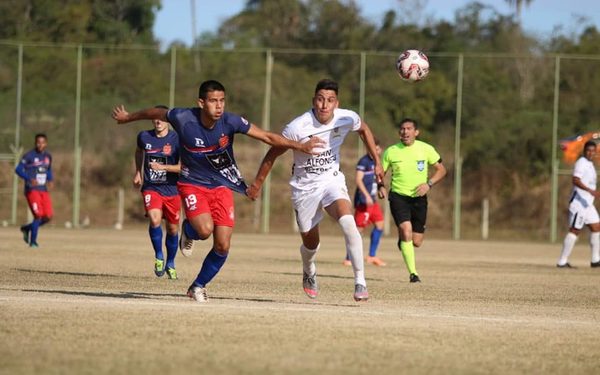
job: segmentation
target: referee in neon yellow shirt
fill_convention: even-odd
[[[415,139],[419,134],[418,124],[415,120],[407,118],[402,120],[399,126],[399,133],[401,142],[387,148],[384,152],[382,159],[383,170],[387,172],[391,167],[391,184],[389,196],[390,207],[399,235],[398,245],[408,269],[411,283],[421,282],[416,269],[414,247],[419,247],[423,243],[427,214],[427,194],[433,186],[442,180],[446,174],[446,169],[443,164],[440,156],[433,146]],[[378,184],[378,190],[380,198],[384,198],[386,194],[384,184]],[[428,167],[433,166],[434,174],[429,178]]]

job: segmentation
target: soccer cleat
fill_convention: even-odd
[[[306,294],[309,298],[314,299],[317,297],[318,293],[318,287],[316,279],[316,273],[311,276],[310,276],[305,272],[303,272],[303,289]]]
[[[185,233],[185,230],[182,229],[179,241],[179,247],[181,252],[183,256],[187,257],[191,256],[193,252],[194,242],[191,238],[190,240]]]
[[[570,268],[574,269],[577,267],[571,266],[568,262],[564,264],[563,265],[559,264],[556,265],[557,268]]]
[[[421,281],[418,275],[413,273],[414,274],[410,274],[410,283],[420,283]]]
[[[354,295],[353,296],[355,301],[359,302],[363,301],[367,301],[369,297],[367,289],[367,287],[361,284],[356,284],[355,287]]]
[[[168,279],[175,280],[179,277],[177,277],[177,273],[175,269],[175,268],[166,267],[166,272]]]
[[[25,227],[27,226],[22,226],[21,225],[20,230],[22,233],[24,242],[28,244],[29,244],[29,230]]]
[[[158,277],[162,277],[164,274],[165,273],[165,269],[164,260],[160,259],[155,259],[154,271],[156,276]]]
[[[189,288],[187,292],[187,296],[196,301],[201,303],[208,302],[208,297],[206,292],[206,288],[194,285],[193,283]]]
[[[600,261],[596,262],[591,262],[590,264],[591,268],[593,268],[600,267]]]
[[[346,266],[351,266],[352,264],[350,260],[349,259],[345,259],[343,262],[343,265]]]
[[[379,258],[375,256],[371,257],[372,256],[368,256],[366,261],[367,261],[368,264],[372,264],[376,266],[385,266],[387,265],[384,261]]]
[[[39,246],[37,242],[31,242],[29,245],[30,248],[38,248]]]

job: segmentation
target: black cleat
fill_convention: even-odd
[[[596,262],[591,262],[590,264],[591,268],[593,268],[600,267],[600,261]]]
[[[568,262],[563,265],[557,264],[556,267],[559,268],[568,268],[575,269],[576,267],[571,266]]]
[[[418,283],[418,282],[420,283],[421,281],[418,275],[416,274],[410,274],[410,283]]]

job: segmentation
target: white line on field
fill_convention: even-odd
[[[114,306],[170,307],[219,310],[229,310],[233,309],[237,311],[241,309],[259,311],[325,313],[338,314],[342,312],[356,315],[377,316],[392,316],[398,318],[406,317],[432,319],[442,319],[462,321],[522,324],[530,325],[551,324],[563,327],[567,325],[588,325],[597,326],[598,321],[592,318],[579,320],[534,316],[526,318],[514,318],[498,316],[485,316],[462,314],[439,313],[431,311],[413,312],[398,308],[387,307],[382,310],[372,310],[368,303],[359,307],[354,305],[342,306],[321,305],[307,306],[298,306],[290,302],[240,301],[236,303],[215,299],[208,303],[197,303],[190,300],[182,301],[169,301],[134,299],[120,299],[101,297],[89,297],[85,296],[75,297],[56,296],[52,298],[38,295],[0,295],[0,304],[14,302],[29,303],[90,304]],[[412,307],[413,310],[418,308]]]

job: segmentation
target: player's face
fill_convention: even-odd
[[[211,91],[207,93],[207,94],[205,99],[198,99],[198,106],[203,110],[203,115],[207,116],[210,120],[215,121],[219,120],[223,114],[225,106],[225,93],[222,91]]]
[[[156,133],[163,133],[168,131],[168,122],[166,122],[155,119],[156,120],[152,120]]]
[[[37,137],[35,140],[35,145],[37,152],[43,152],[47,147],[47,139],[43,137]]]
[[[595,157],[596,151],[596,147],[592,146],[588,146],[584,151],[584,156],[586,159],[591,161]]]
[[[320,123],[325,124],[329,123],[333,117],[334,111],[338,106],[339,103],[337,98],[337,94],[332,90],[326,90],[322,89],[317,92],[313,99],[313,106],[314,112],[316,117]]]
[[[411,122],[405,122],[400,126],[399,133],[401,141],[404,145],[409,146],[413,144],[415,140],[419,133],[419,131],[415,128],[415,124]]]

